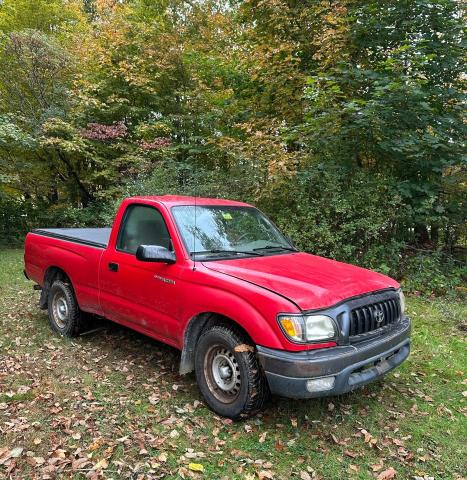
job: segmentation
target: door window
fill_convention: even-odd
[[[156,245],[171,249],[171,242],[168,230],[164,220],[160,212],[155,208],[149,206],[137,205],[132,205],[127,208],[122,223],[117,242],[117,250],[133,254],[135,254],[137,249],[140,245]]]

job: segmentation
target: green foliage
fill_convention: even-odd
[[[256,203],[307,251],[368,266],[398,277],[411,270],[419,278],[406,254],[408,246],[452,254],[466,239],[465,87],[464,64],[465,55],[464,12],[458,1],[346,0],[336,2],[267,0],[186,2],[173,0],[115,2],[111,0],[4,0],[0,5],[0,191],[3,212],[1,219],[4,238],[13,238],[36,224],[77,225],[106,223],[122,195],[178,193],[237,198]],[[414,265],[423,260],[426,271],[434,271],[433,265],[417,256]],[[437,285],[436,293],[449,290]]]
[[[411,293],[427,295],[445,295],[451,297],[461,296],[465,298],[467,294],[466,284],[467,280],[467,269],[464,257],[462,261],[451,257],[447,257],[440,252],[419,252],[418,254],[408,256],[405,262],[404,269],[404,277],[402,281],[404,289]]]
[[[70,78],[69,57],[65,50],[53,39],[46,35],[35,30],[22,30],[3,35],[0,39],[0,111],[21,116],[20,120],[30,129],[36,128],[42,117],[63,112],[67,104],[67,84]]]
[[[226,169],[207,170],[201,166],[193,169],[191,165],[171,162],[158,164],[149,178],[137,180],[133,185],[129,185],[126,194],[131,195],[150,194],[154,195],[179,194],[229,198],[240,198],[254,203],[272,218],[300,249],[316,254],[356,263],[377,269],[384,273],[400,276],[400,252],[405,243],[396,240],[397,226],[404,216],[404,206],[395,186],[388,178],[381,175],[368,176],[364,171],[356,171],[337,165],[312,164],[300,171],[286,182],[269,189],[262,188],[262,179],[257,177],[253,169],[233,167]]]
[[[24,233],[28,227],[24,213],[23,207],[23,202],[20,200],[14,200],[10,198],[6,198],[5,195],[0,195],[0,245],[5,246],[9,246],[17,244],[19,239]]]
[[[439,227],[447,224],[446,211],[454,208],[453,198],[445,195],[445,178],[450,169],[465,169],[464,142],[467,131],[463,117],[465,83],[462,79],[465,52],[462,47],[462,23],[459,18],[460,13],[455,2],[441,0],[434,2],[359,2],[349,5],[350,32],[349,39],[353,48],[353,55],[309,77],[306,95],[308,103],[304,124],[294,127],[295,139],[307,142],[312,151],[331,158],[339,158],[360,168],[373,167],[390,174],[397,182],[398,193],[411,208],[411,222],[417,233],[428,231],[427,225],[437,225],[432,231],[437,232]]]
[[[345,167],[317,164],[309,167],[290,183],[286,197],[281,200],[286,206],[281,209],[276,221],[294,239],[300,248],[317,254],[374,267],[387,273],[396,274],[398,265],[393,252],[400,248],[395,235],[398,222],[402,220],[404,213],[401,199],[390,179],[380,174],[369,176],[363,171],[354,171]],[[378,256],[382,249],[386,252],[383,257]]]
[[[81,15],[80,3],[76,1],[48,0],[3,0],[0,6],[0,31],[5,32],[11,32],[26,29],[35,29],[50,34],[57,34],[69,28],[75,28],[80,19]]]
[[[0,117],[0,148],[13,150],[28,150],[37,148],[36,139],[30,134],[15,123],[16,117],[11,114],[5,114]]]

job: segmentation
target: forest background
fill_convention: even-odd
[[[332,1],[310,0],[120,0],[3,0],[0,4],[0,244],[18,245],[28,230],[37,226],[100,226],[110,224],[121,197],[136,194],[191,194],[232,198],[252,202],[270,216],[305,251],[366,266],[403,280],[406,291],[431,295],[462,295],[465,291],[466,214],[465,111],[465,5],[455,0],[352,0]]]

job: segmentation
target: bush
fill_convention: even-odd
[[[22,244],[26,234],[34,228],[45,227],[99,227],[112,225],[117,205],[111,202],[96,202],[85,208],[80,208],[59,204],[51,205],[34,203],[18,199],[8,199],[0,200],[0,246],[13,246]]]
[[[394,239],[396,226],[404,213],[400,199],[396,194],[393,186],[384,176],[365,170],[353,171],[339,166],[313,164],[303,169],[285,183],[275,184],[250,167],[238,165],[225,169],[208,169],[180,163],[158,163],[150,178],[142,178],[128,187],[127,194],[166,194],[170,193],[240,199],[254,204],[274,220],[283,231],[291,237],[299,248],[305,251],[377,269],[385,273],[394,275],[398,273],[399,263],[404,243]]]
[[[467,293],[466,285],[467,279],[467,267],[465,263],[451,256],[446,255],[441,252],[421,252],[406,257],[404,263],[402,283],[404,288],[408,293],[428,295],[446,295],[452,297],[460,296],[465,297]]]
[[[10,198],[5,196],[4,198],[0,197],[0,246],[8,246],[17,244],[27,230],[28,216],[21,201],[17,199]]]
[[[407,291],[427,295],[463,295],[467,268],[457,259],[439,252],[421,252],[410,250],[404,241],[403,227],[406,210],[392,182],[382,174],[366,169],[353,170],[337,165],[308,164],[285,182],[276,184],[253,168],[237,164],[228,168],[208,168],[180,162],[158,162],[149,176],[145,175],[127,185],[120,196],[179,194],[238,199],[255,204],[276,222],[282,231],[291,237],[301,250],[370,268],[402,280]],[[48,207],[17,201],[3,202],[1,211],[2,243],[18,242],[29,229],[40,226],[73,227],[111,225],[120,199],[113,201],[98,201],[83,209],[67,206],[52,205]]]
[[[385,273],[395,275],[398,270],[401,250],[405,244],[395,239],[395,231],[404,213],[400,199],[390,181],[382,175],[366,170],[352,170],[336,166],[312,165],[305,170],[299,173],[297,179],[290,183],[288,195],[281,200],[282,206],[275,205],[276,213],[269,207],[273,200],[263,200],[264,207],[286,233],[293,238],[298,247],[308,252],[377,269]]]

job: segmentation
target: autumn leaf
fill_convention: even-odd
[[[379,463],[371,465],[371,468],[373,472],[377,472],[383,468],[384,464],[381,460]]]
[[[393,479],[396,475],[396,470],[393,468],[391,467],[386,470],[385,470],[378,475],[377,480],[389,480]]]
[[[197,472],[204,472],[204,467],[202,464],[196,463],[189,463],[188,467],[190,471],[191,470]]]
[[[234,351],[239,353],[250,352],[254,352],[254,347],[250,345],[244,344],[239,344],[241,345],[237,345],[234,349]]]
[[[24,450],[22,447],[16,447],[11,450],[9,454],[10,458],[17,458],[21,455]]]
[[[258,472],[258,478],[259,480],[263,480],[267,479],[270,480],[274,478],[273,472],[265,470],[262,470]]]
[[[105,459],[101,459],[101,460],[97,462],[94,466],[94,469],[97,470],[102,469],[106,469],[108,466],[108,461]]]

